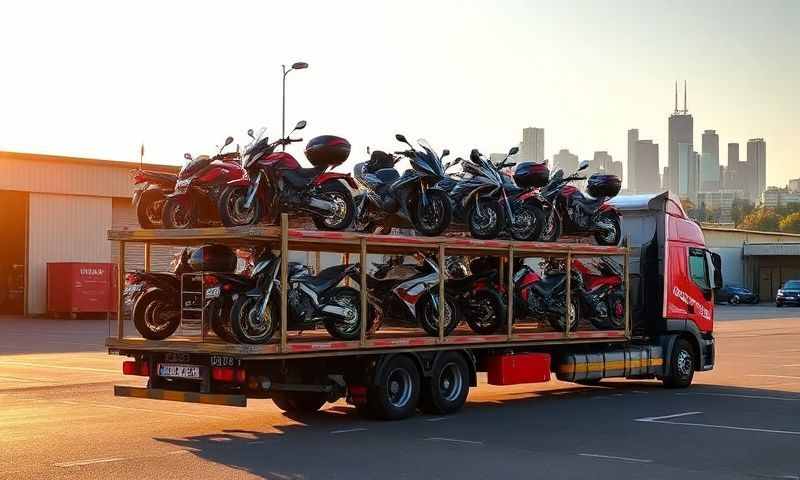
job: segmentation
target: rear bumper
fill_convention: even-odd
[[[244,395],[230,394],[211,394],[170,390],[114,385],[114,395],[121,397],[129,397],[176,401],[194,403],[243,407],[247,407],[247,399]]]

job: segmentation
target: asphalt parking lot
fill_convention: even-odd
[[[119,375],[122,358],[106,355],[102,344],[108,328],[104,322],[0,319],[0,478],[349,478],[564,478],[730,479],[743,478],[800,478],[800,310],[758,306],[720,307],[717,311],[718,368],[695,376],[695,385],[687,390],[665,390],[657,381],[607,381],[596,387],[583,387],[563,382],[505,387],[482,385],[472,390],[466,408],[457,415],[442,417],[423,415],[397,423],[362,420],[344,401],[329,405],[318,414],[288,418],[268,400],[255,400],[245,409],[112,397],[113,383],[141,384],[142,380]]]

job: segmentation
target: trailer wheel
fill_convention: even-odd
[[[412,416],[415,412],[420,396],[421,375],[416,365],[408,356],[399,355],[390,359],[380,373],[374,385],[369,389],[367,397],[367,405],[371,414],[379,419],[388,420],[397,420]]]
[[[691,383],[693,378],[695,361],[695,351],[691,344],[684,338],[678,338],[675,343],[670,356],[669,373],[662,380],[665,387],[670,388],[687,388]]]
[[[326,395],[322,392],[302,392],[274,391],[271,397],[276,406],[285,412],[290,413],[310,413],[318,411],[326,402]]]
[[[421,405],[423,412],[437,414],[449,414],[457,412],[463,407],[469,392],[470,379],[468,366],[463,356],[455,352],[446,352],[441,355],[434,366],[431,377],[424,382],[424,388]]]

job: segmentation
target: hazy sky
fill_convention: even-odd
[[[304,139],[327,132],[347,137],[354,148],[346,169],[363,158],[366,145],[395,150],[394,132],[427,139],[435,146],[464,156],[474,146],[487,153],[505,150],[520,141],[523,126],[545,127],[545,157],[567,147],[585,160],[596,150],[608,150],[616,159],[626,161],[626,130],[633,127],[660,144],[661,164],[666,162],[667,116],[673,108],[673,80],[688,80],[688,106],[695,119],[695,142],[698,152],[703,129],[718,130],[722,163],[727,161],[727,142],[740,142],[742,160],[748,138],[765,137],[767,144],[768,184],[785,184],[787,178],[800,177],[800,163],[796,160],[800,78],[800,1],[485,1],[480,2],[424,1],[147,2],[42,2],[26,0],[0,3],[0,62],[0,149],[128,160],[134,160],[140,143],[145,142],[147,161],[179,164],[184,151],[207,152],[230,134],[244,143],[246,128],[267,126],[272,137],[280,134],[280,64],[306,60],[311,67],[288,76],[287,123],[308,119]]]

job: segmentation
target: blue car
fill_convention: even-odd
[[[789,280],[778,290],[775,302],[777,307],[781,307],[785,305],[800,305],[800,280]]]
[[[733,285],[726,285],[717,292],[715,297],[716,303],[727,303],[732,305],[745,304],[753,304],[758,303],[759,299],[751,290],[741,286]]]

